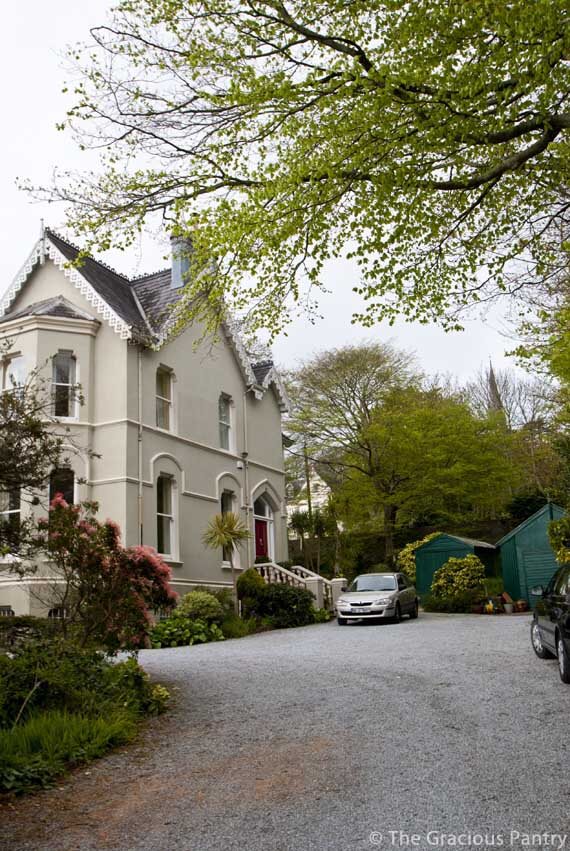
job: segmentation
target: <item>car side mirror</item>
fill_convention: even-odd
[[[531,596],[540,597],[544,595],[544,589],[542,585],[541,585],[531,588],[530,592]]]
[[[344,593],[348,591],[348,590],[347,586],[342,586],[341,588],[341,592]]]

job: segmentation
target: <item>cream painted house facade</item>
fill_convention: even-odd
[[[287,559],[287,532],[281,418],[288,402],[278,374],[270,360],[252,364],[237,333],[225,324],[215,341],[199,342],[202,330],[190,326],[171,339],[164,332],[172,306],[177,300],[184,272],[182,254],[174,248],[172,269],[131,280],[89,257],[79,267],[71,266],[79,250],[50,230],[45,231],[3,301],[0,311],[0,339],[10,338],[13,360],[3,368],[3,381],[40,365],[52,375],[54,415],[71,429],[73,444],[96,454],[70,452],[70,469],[54,471],[45,492],[59,490],[73,500],[96,500],[100,507],[99,516],[119,522],[125,545],[143,543],[157,548],[172,567],[172,586],[182,595],[193,587],[231,585],[230,568],[223,554],[204,549],[200,538],[214,514],[232,509],[247,522],[253,537],[238,555],[240,567],[248,566],[258,554],[277,560]],[[5,570],[0,575],[0,605],[19,614],[39,614],[41,607],[28,580],[21,581]],[[1,504],[4,511],[15,510],[17,495]],[[73,388],[80,385],[84,404],[75,402]]]

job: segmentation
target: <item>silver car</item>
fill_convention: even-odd
[[[338,625],[346,625],[349,621],[369,619],[390,619],[395,622],[399,622],[403,614],[408,614],[412,620],[418,617],[418,605],[419,601],[416,590],[404,574],[387,572],[363,574],[355,578],[349,587],[342,592],[336,604]]]

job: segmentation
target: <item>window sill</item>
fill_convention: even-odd
[[[171,566],[176,567],[182,567],[184,563],[181,561],[170,556],[159,554],[160,558],[166,563]]]
[[[224,561],[221,564],[221,569],[231,571],[231,566],[230,562]],[[234,570],[238,572],[243,572],[244,568],[240,566],[234,566]]]

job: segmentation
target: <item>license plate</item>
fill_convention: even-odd
[[[356,607],[352,609],[352,612],[356,614],[364,614],[370,611],[366,608],[365,608]]]

